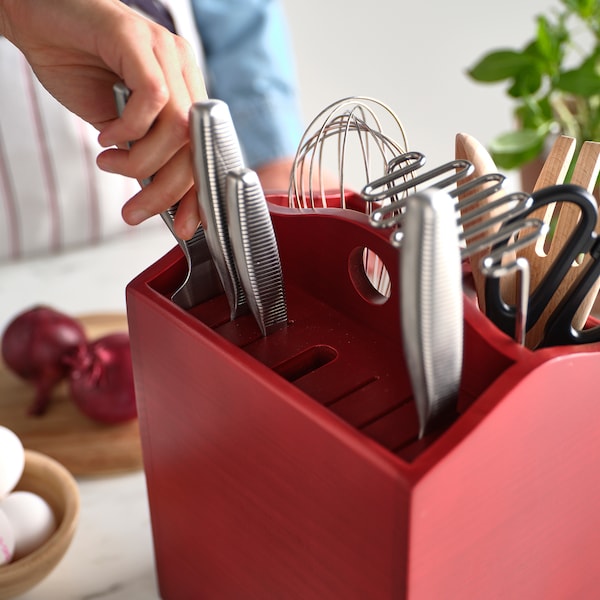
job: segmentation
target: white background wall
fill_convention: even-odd
[[[557,0],[449,0],[420,1],[368,0],[355,3],[348,0],[283,0],[295,51],[304,113],[309,120],[331,102],[353,94],[371,96],[388,104],[399,116],[407,130],[410,148],[425,153],[430,167],[454,158],[454,138],[457,132],[470,133],[485,145],[497,134],[512,126],[512,105],[505,94],[503,84],[485,85],[473,83],[464,72],[487,51],[501,47],[522,47],[533,35],[536,27],[535,16],[559,5]]]

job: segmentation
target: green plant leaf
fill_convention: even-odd
[[[507,91],[508,95],[515,98],[521,98],[521,97],[535,94],[541,87],[543,80],[543,75],[536,68],[524,68],[517,73],[512,84]]]
[[[592,96],[600,93],[600,56],[595,55],[589,58],[581,64],[578,68],[567,71],[561,73],[556,83],[556,87],[563,91],[584,97]]]
[[[561,0],[567,9],[573,12],[581,17],[581,18],[586,19],[592,16],[597,8],[597,0]]]
[[[468,71],[469,76],[477,81],[484,82],[496,82],[515,77],[524,68],[535,66],[535,62],[533,58],[516,51],[507,49],[495,51],[486,55]]]
[[[539,156],[542,151],[544,146],[545,135],[541,130],[527,129],[505,133],[494,139],[490,145],[489,151],[497,166],[509,170],[517,168]]]
[[[508,81],[507,94],[516,103],[515,114],[520,130],[501,135],[491,143],[490,152],[498,166],[507,169],[516,168],[533,159],[543,151],[545,140],[549,131],[561,131],[577,137],[580,144],[583,139],[600,139],[600,0],[558,0],[561,6],[549,8],[546,13],[537,16],[535,34],[520,51],[502,48],[486,53],[467,74],[476,81],[485,82]],[[574,60],[581,56],[579,67]]]
[[[515,109],[515,115],[522,128],[527,129],[538,129],[543,126],[547,131],[550,127],[550,123],[554,121],[554,114],[548,95],[542,97],[534,98],[525,97],[522,104]]]
[[[538,16],[538,20],[537,35],[535,45],[541,57],[550,65],[558,65],[560,56],[560,48],[562,41],[562,37],[557,28],[552,26],[548,19],[544,16]]]

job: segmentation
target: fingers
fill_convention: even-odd
[[[174,222],[174,230],[181,239],[188,240],[193,236],[200,224],[200,219],[196,191],[193,187],[180,199]]]
[[[150,101],[145,108],[138,108],[144,100],[141,90],[132,91],[130,82],[124,81],[130,90],[130,95],[121,117],[100,134],[99,138],[105,142],[113,137],[115,130],[119,139],[114,142],[118,145],[133,142],[131,154],[113,151],[105,151],[98,158],[99,167],[110,172],[120,173],[138,179],[144,179],[151,176],[161,168],[185,145],[189,142],[189,108],[198,89],[188,87],[188,80],[202,81],[201,74],[185,76],[186,70],[194,71],[186,54],[187,49],[171,36],[156,47],[157,55],[153,57],[158,65],[167,90],[167,100],[156,115],[153,111],[154,104]],[[148,114],[153,117],[153,121],[147,125]],[[146,111],[144,115],[137,115],[135,110]],[[123,130],[128,137],[122,139]],[[146,128],[139,131],[137,127]],[[119,124],[122,129],[116,129]]]
[[[174,225],[176,234],[183,239],[189,239],[197,229],[200,219],[193,181],[190,147],[185,146],[162,168],[157,172],[150,184],[145,187],[125,204],[122,210],[123,219],[130,225],[137,225],[151,216],[162,212],[179,202]]]
[[[193,236],[200,224],[200,219],[198,211],[198,206],[195,188],[191,187],[179,200],[173,225],[174,232],[180,239],[187,240]],[[124,221],[131,225],[136,225],[148,218],[157,214],[161,214],[162,210],[148,212],[148,204],[147,197],[150,192],[155,192],[160,195],[162,186],[153,183],[151,186],[145,188],[130,200],[123,208],[122,214]],[[138,203],[142,208],[137,208]]]
[[[125,175],[141,180],[152,177],[153,181],[123,206],[122,214],[125,221],[134,225],[155,214],[162,212],[179,202],[174,224],[176,234],[183,239],[188,239],[195,233],[200,220],[193,182],[192,164],[189,137],[189,109],[193,102],[207,97],[202,76],[189,45],[175,38],[160,39],[154,50],[154,57],[161,70],[169,97],[148,127],[147,117],[136,119],[135,110],[154,110],[159,104],[139,108],[143,99],[140,89],[137,95],[138,102],[134,104],[136,93],[130,80],[125,82],[132,92],[121,118],[122,126],[118,128],[116,122],[108,126],[101,134],[102,143],[115,139],[120,143],[127,141],[135,142],[130,150],[109,149],[99,154],[97,164],[104,170]],[[121,139],[123,132],[127,132],[128,140]],[[139,131],[147,127],[140,137]]]
[[[175,223],[178,235],[189,238],[199,221],[194,197],[188,122],[189,109],[192,103],[206,97],[202,76],[191,49],[185,41],[116,0],[57,0],[47,3],[31,0],[1,1],[0,18],[10,7],[11,21],[19,35],[11,35],[15,44],[21,48],[41,81],[51,93],[69,109],[100,129],[99,142],[105,149],[114,146],[123,148],[128,142],[136,142],[132,151],[110,149],[98,156],[98,165],[105,170],[139,178],[154,176],[154,180],[122,208],[125,221],[135,224],[181,200]],[[115,80],[123,80],[132,93],[121,118],[116,118],[111,88]]]
[[[164,28],[142,19],[136,14],[132,21],[127,23],[124,30],[114,33],[117,40],[115,54],[106,61],[121,77],[130,91],[130,96],[122,116],[104,127],[98,138],[101,145],[105,147],[136,141],[146,136],[156,125],[158,119],[173,119],[172,124],[177,126],[178,122],[186,121],[190,103],[206,95],[203,78],[190,45],[183,38],[173,35]],[[176,136],[180,133],[175,130],[171,135]]]
[[[143,88],[138,88],[132,91],[121,118],[114,120],[103,128],[98,136],[98,140],[101,146],[106,147],[120,145],[140,139],[150,130],[158,116],[167,104],[169,99],[169,91],[166,83],[155,81],[153,86],[147,85]]]
[[[189,127],[188,123],[189,99],[180,106],[178,101],[174,101],[168,104],[156,120],[155,124],[143,138],[136,141],[129,150],[117,149],[109,149],[102,152],[97,159],[97,163],[100,168],[108,172],[117,173],[140,180],[148,178],[154,175],[162,168],[183,148],[189,145]]]
[[[103,57],[108,67],[123,80],[130,91],[130,95],[122,117],[105,126],[98,137],[99,142],[102,146],[107,147],[137,140],[145,135],[169,101],[171,92],[165,73],[158,56],[161,51],[167,51],[172,54],[168,47],[176,43],[172,36],[167,31],[139,15],[124,4],[118,7],[123,12],[117,26],[113,26],[109,35],[104,38]]]

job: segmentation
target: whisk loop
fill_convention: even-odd
[[[305,208],[327,207],[326,190],[325,179],[326,170],[325,162],[330,156],[327,151],[332,148],[338,180],[341,208],[346,208],[347,169],[349,145],[353,139],[358,145],[360,168],[366,182],[371,181],[376,174],[385,173],[390,159],[406,152],[408,144],[404,128],[400,120],[391,108],[382,102],[372,98],[363,96],[354,96],[342,99],[329,105],[320,112],[308,126],[301,140],[293,163],[288,194],[290,207]],[[383,117],[392,122],[397,140],[383,131]],[[379,163],[378,171],[374,163],[377,159]]]
[[[405,130],[399,118],[389,106],[378,100],[364,96],[351,96],[332,103],[323,109],[308,126],[300,142],[292,168],[288,193],[289,207],[303,209],[327,208],[329,203],[332,207],[346,209],[351,208],[368,214],[372,209],[371,205],[358,203],[348,206],[347,191],[352,185],[351,178],[360,180],[360,186],[352,186],[358,190],[366,183],[396,168],[390,161],[405,154],[408,143]],[[390,294],[390,277],[380,257],[366,247],[363,252],[363,268],[374,289],[387,298]],[[328,187],[326,179],[337,173],[336,188]],[[332,158],[335,166],[332,173],[327,167]],[[420,154],[417,162],[421,165],[425,158]],[[351,159],[358,159],[358,164],[351,164]],[[327,195],[335,200],[329,202]]]

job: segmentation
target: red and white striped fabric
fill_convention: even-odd
[[[124,202],[139,190],[138,182],[100,171],[94,162],[100,149],[96,140],[97,131],[64,108],[41,86],[20,52],[7,39],[0,38],[0,262],[59,252],[79,246],[95,244],[116,235],[162,224],[158,217],[136,228],[128,227],[121,219],[121,208]],[[179,32],[189,39],[200,54],[200,47],[190,6],[180,0],[167,1]]]

